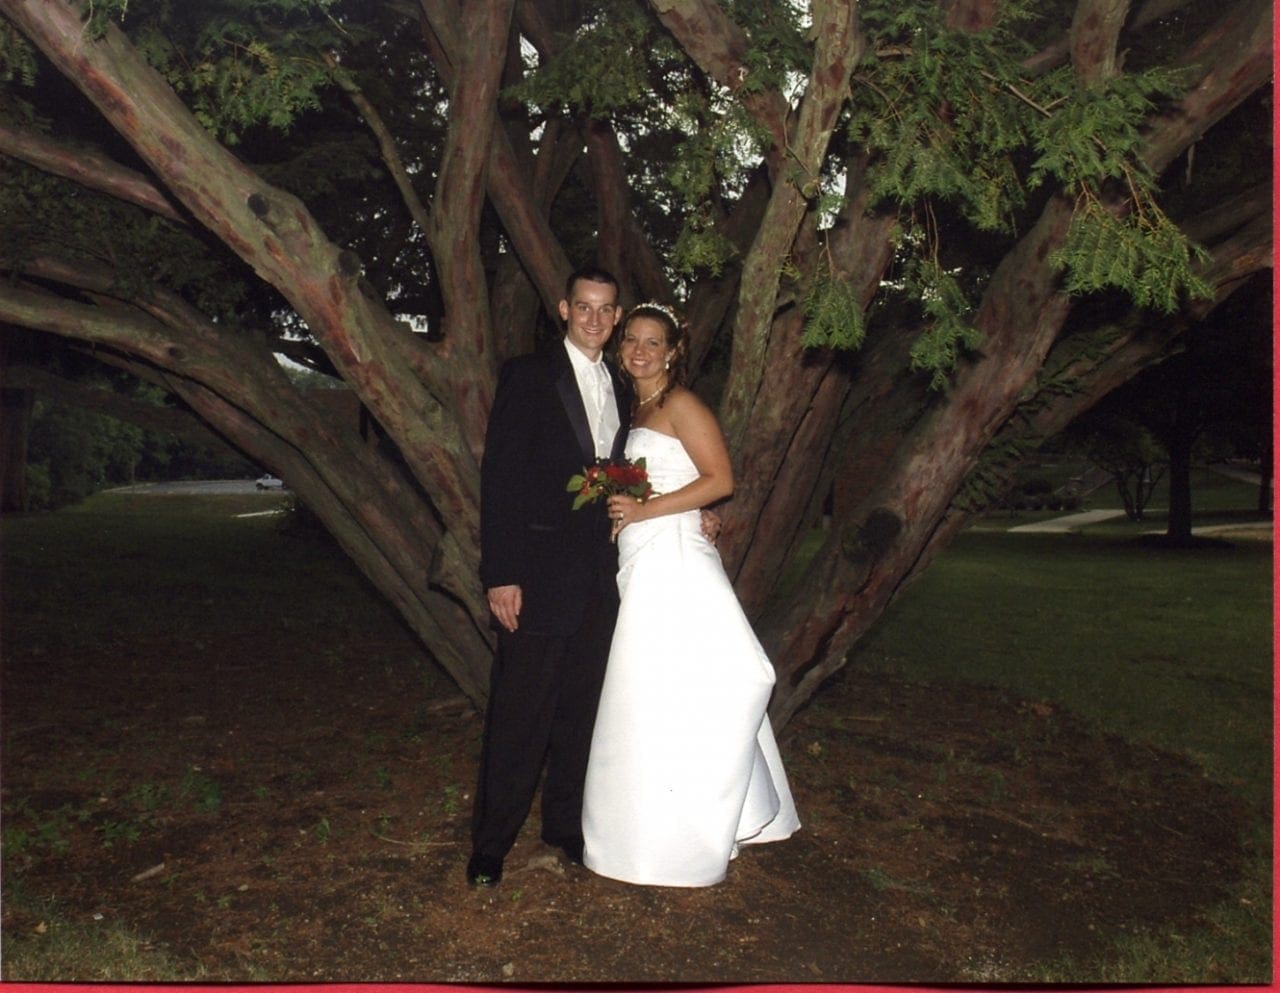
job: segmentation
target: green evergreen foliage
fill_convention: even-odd
[[[617,113],[630,114],[653,96],[652,59],[679,59],[675,44],[660,29],[645,6],[620,0],[606,0],[597,4],[576,34],[555,57],[533,67],[521,82],[505,91],[508,98],[544,107],[568,108],[603,117]]]
[[[1194,272],[1193,263],[1207,260],[1207,252],[1190,242],[1182,232],[1152,200],[1142,208],[1119,216],[1108,210],[1092,196],[1082,195],[1082,205],[1078,207],[1065,243],[1050,259],[1065,270],[1065,290],[1075,295],[1115,288],[1127,292],[1138,306],[1173,313],[1186,297],[1211,297],[1213,290]]]
[[[198,5],[173,5],[165,2],[141,3],[136,0],[115,0],[93,18],[106,17],[113,7],[128,31],[137,24],[134,43],[188,103],[197,119],[224,143],[238,145],[246,130],[260,125],[286,131],[302,112],[321,107],[320,93],[332,80],[323,54],[352,43],[359,29],[338,24],[328,13],[338,0],[204,0]]]
[[[130,0],[88,0],[83,13],[87,20],[87,34],[92,39],[102,38],[109,26],[122,22],[128,13]]]
[[[701,270],[715,276],[721,275],[729,261],[737,255],[737,249],[719,231],[709,210],[703,209],[691,213],[680,230],[672,250],[670,259],[674,269],[687,275],[692,275]]]
[[[918,292],[921,305],[930,322],[911,349],[910,362],[912,370],[930,373],[930,388],[936,390],[945,388],[949,375],[965,352],[976,348],[981,344],[982,336],[972,323],[972,305],[955,274],[944,270],[935,259],[917,259],[907,283]]]
[[[25,87],[34,85],[36,74],[36,61],[34,49],[18,31],[11,21],[3,18],[0,22],[0,82],[8,83],[18,79]]]
[[[717,161],[724,148],[723,135],[726,128],[709,119],[711,107],[701,95],[686,94],[678,101],[674,111],[677,129],[684,129],[688,136],[678,144],[678,155],[665,175],[673,188],[687,203],[695,204],[716,190],[719,170]]]
[[[72,197],[78,195],[80,189],[15,160],[6,160],[4,169],[0,169],[0,263],[12,264],[37,254],[39,245],[52,236],[51,226],[44,219],[41,212],[45,203],[62,204],[64,196]]]
[[[682,223],[672,254],[673,262],[678,271],[691,275],[700,269],[718,275],[737,252],[717,230],[719,199],[740,190],[745,185],[748,169],[759,161],[758,128],[750,121],[740,105],[719,95],[688,94],[678,102],[676,127],[689,136],[676,144],[675,153],[663,177],[667,185],[664,197],[675,200],[683,212]]]
[[[745,31],[751,42],[745,61],[747,71],[739,91],[744,94],[780,89],[785,92],[794,85],[795,74],[810,72],[813,51],[800,26],[803,10],[792,0],[733,0],[725,5],[729,14]]]
[[[1041,78],[1035,88],[1035,99],[1042,111],[1030,118],[1029,139],[1037,156],[1028,173],[1028,185],[1033,188],[1053,177],[1069,194],[1086,187],[1097,187],[1110,178],[1130,183],[1133,195],[1150,194],[1153,184],[1148,170],[1139,158],[1142,124],[1158,105],[1177,96],[1185,86],[1185,73],[1158,67],[1136,74],[1122,74],[1090,87],[1082,86],[1069,66]]]
[[[867,181],[881,204],[896,205],[904,217],[902,247],[915,258],[905,265],[904,295],[917,298],[930,323],[912,351],[912,367],[930,373],[932,388],[943,388],[961,353],[979,343],[967,315],[972,307],[960,285],[936,263],[947,246],[933,215],[944,203],[978,230],[1014,235],[1034,192],[1046,186],[1077,198],[1076,214],[1066,243],[1052,257],[1064,271],[1064,289],[1075,295],[1120,288],[1139,306],[1171,312],[1184,298],[1209,292],[1192,267],[1206,257],[1159,208],[1155,181],[1140,158],[1143,122],[1164,103],[1177,97],[1187,78],[1184,72],[1156,67],[1083,87],[1071,66],[1029,80],[1020,67],[1028,46],[1014,30],[1034,14],[1033,4],[1001,4],[1000,18],[992,29],[973,33],[947,30],[943,6],[923,0],[870,0],[859,8],[873,51],[856,73],[846,132],[851,140],[874,154]]]
[[[869,35],[871,52],[853,80],[853,98],[847,124],[849,138],[877,155],[878,163],[869,178],[875,196],[907,205],[930,195],[953,201],[973,224],[983,230],[1012,230],[1015,212],[1026,203],[1015,154],[1026,146],[1032,110],[1016,96],[1021,60],[1027,48],[1009,29],[1025,14],[1024,4],[1002,5],[1002,21],[990,31],[970,33],[947,30],[942,5],[919,2],[902,3],[874,0],[862,9],[863,24]]]
[[[1068,69],[1049,75],[1042,88],[1060,108],[1037,119],[1031,133],[1037,156],[1028,175],[1028,185],[1033,187],[1051,179],[1077,198],[1077,207],[1067,242],[1052,257],[1065,271],[1065,287],[1069,293],[1082,294],[1115,287],[1128,293],[1138,306],[1172,312],[1186,296],[1206,296],[1210,289],[1196,276],[1192,265],[1207,258],[1203,250],[1191,243],[1156,202],[1156,181],[1140,158],[1142,122],[1162,103],[1178,95],[1185,82],[1185,73],[1156,67],[1140,73],[1121,75],[1089,88],[1080,86]],[[1120,209],[1106,207],[1099,191],[1119,188],[1125,196]]]
[[[802,296],[801,304],[806,320],[802,342],[807,347],[829,347],[852,350],[861,346],[866,332],[866,319],[861,301],[854,287],[831,273],[828,266],[823,265],[809,281]]]
[[[953,499],[952,505],[961,513],[978,513],[994,506],[1006,495],[1016,472],[1036,449],[1041,439],[1009,436],[999,440],[984,450]]]

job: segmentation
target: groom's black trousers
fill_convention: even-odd
[[[542,837],[564,841],[580,838],[583,791],[591,738],[619,601],[614,574],[602,573],[592,589],[582,591],[586,600],[583,624],[568,637],[502,631],[491,675],[489,704],[472,827],[473,853],[501,859],[507,855],[529,813],[544,764],[546,768],[541,807]]]

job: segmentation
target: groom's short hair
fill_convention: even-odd
[[[564,296],[565,301],[571,299],[575,283],[580,280],[601,283],[613,286],[616,296],[620,296],[620,288],[617,278],[609,271],[597,265],[584,265],[573,271],[566,280]]]

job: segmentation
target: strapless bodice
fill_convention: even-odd
[[[700,474],[679,439],[648,428],[641,427],[631,429],[626,445],[626,456],[633,461],[643,457],[646,461],[646,469],[655,494],[669,493],[679,489],[696,479]]]

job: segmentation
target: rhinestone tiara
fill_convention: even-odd
[[[663,304],[653,301],[647,301],[638,304],[633,308],[633,312],[638,309],[645,308],[658,311],[667,316],[675,327],[680,328],[680,321],[673,309]]]

